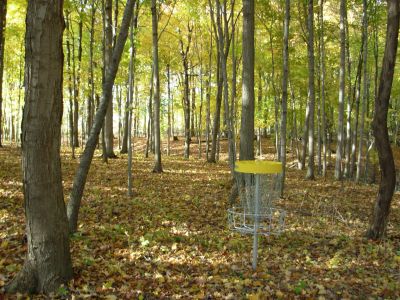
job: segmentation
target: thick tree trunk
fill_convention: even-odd
[[[159,73],[158,50],[158,17],[157,13],[156,0],[152,0],[151,10],[152,14],[152,40],[153,42],[152,47],[153,59],[153,63],[154,97],[153,96],[154,104],[154,162],[153,173],[162,173],[161,152],[161,145],[160,122],[160,86]]]
[[[337,144],[336,153],[335,176],[336,180],[342,180],[342,158],[344,142],[344,123],[344,110],[345,88],[345,63],[346,55],[345,50],[346,36],[345,32],[346,4],[346,0],[341,0],[340,5],[340,61],[339,84],[339,94],[338,121]]]
[[[242,112],[240,134],[240,160],[254,160],[254,91],[254,56],[255,52],[254,41],[254,0],[243,0],[243,39],[242,50],[243,56],[242,81]]]
[[[285,11],[283,44],[283,67],[282,90],[282,104],[281,127],[281,149],[282,175],[281,192],[281,196],[283,196],[284,186],[285,180],[286,158],[286,139],[287,117],[287,111],[288,89],[288,85],[289,63],[289,54],[288,47],[289,33],[290,11],[290,0],[285,0]]]
[[[5,37],[6,18],[7,10],[7,0],[3,0],[0,4],[0,147],[2,147],[3,131],[2,123],[3,124],[2,117],[2,113],[3,91],[2,93],[3,87],[3,81],[4,59]]]
[[[109,73],[113,51],[113,34],[112,27],[113,29],[112,18],[112,0],[105,0],[105,4],[104,8],[105,12],[105,26],[104,30],[105,40],[105,56],[104,66],[105,74]],[[108,105],[106,118],[105,123],[105,132],[106,150],[106,154],[108,158],[115,158],[116,156],[114,152],[114,146],[113,123],[113,97],[111,92],[110,97],[110,101],[108,101]]]
[[[62,108],[63,55],[62,48],[62,33],[64,28],[63,13],[63,0],[41,2],[29,1],[28,5],[26,22],[25,77],[26,88],[22,140],[22,159],[27,236],[28,253],[22,270],[7,287],[7,292],[38,293],[49,293],[55,291],[60,285],[69,281],[72,276],[72,268],[69,245],[68,225],[63,197],[60,152]]]
[[[309,104],[308,137],[308,150],[309,156],[307,172],[306,177],[308,179],[314,179],[314,121],[315,99],[315,95],[314,72],[315,68],[314,67],[314,17],[313,0],[309,0],[308,5],[308,16],[307,20],[308,28],[308,46],[307,44],[308,52],[308,62],[309,76],[308,80],[309,98]]]
[[[102,127],[107,110],[108,102],[111,101],[111,96],[114,83],[119,64],[127,37],[135,3],[135,0],[127,0],[122,21],[120,32],[117,39],[117,42],[113,50],[113,54],[110,66],[107,71],[103,87],[103,92],[100,104],[95,116],[94,123],[92,128],[83,153],[80,162],[77,172],[75,176],[73,186],[67,208],[70,232],[74,232],[77,230],[78,220],[78,215],[82,197],[88,173],[93,156],[99,134]]]
[[[370,227],[367,232],[367,236],[372,239],[379,239],[383,237],[385,233],[389,215],[392,197],[394,192],[396,177],[393,155],[389,140],[387,124],[387,117],[394,73],[398,42],[400,15],[400,4],[398,0],[388,0],[388,13],[386,42],[379,87],[376,101],[375,102],[375,113],[373,123],[373,129],[379,158],[379,162],[381,170],[381,181],[379,186],[379,190]]]

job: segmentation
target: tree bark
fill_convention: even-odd
[[[1,1],[0,6],[0,147],[2,147],[3,131],[2,123],[3,125],[2,117],[2,113],[3,91],[2,93],[3,87],[3,82],[4,60],[5,38],[6,19],[7,11],[7,0],[3,0],[5,1]]]
[[[152,37],[153,45],[152,43],[153,62],[153,66],[154,94],[153,98],[154,102],[154,150],[154,162],[153,173],[159,173],[163,172],[162,168],[161,155],[161,145],[160,122],[160,87],[159,72],[158,49],[158,17],[157,13],[156,0],[152,0],[151,10],[152,14]]]
[[[361,176],[362,164],[362,158],[364,139],[364,126],[365,120],[366,106],[368,91],[368,64],[367,66],[368,60],[368,25],[367,4],[366,0],[363,0],[363,37],[364,35],[363,44],[363,92],[361,108],[360,133],[359,131],[359,144],[357,161],[356,182],[359,182]]]
[[[74,139],[74,146],[78,148],[80,144],[79,141],[79,125],[78,127],[79,121],[79,100],[81,71],[82,53],[82,41],[83,29],[82,12],[82,8],[77,12],[79,13],[78,30],[78,48],[77,67],[75,71],[75,51],[73,52],[74,68],[74,110],[73,114],[74,120],[74,129],[73,133]],[[75,49],[75,47],[72,48]],[[83,136],[83,132],[82,133]]]
[[[185,136],[184,158],[188,160],[190,153],[190,144],[191,140],[190,123],[190,101],[189,97],[190,92],[189,88],[189,66],[188,55],[190,50],[192,35],[193,27],[188,21],[187,27],[188,33],[186,46],[181,38],[179,41],[180,45],[180,53],[181,55],[184,74],[184,93],[183,98],[184,114]]]
[[[354,115],[355,119],[354,121],[352,139],[350,169],[349,177],[352,178],[354,177],[354,173],[356,158],[356,151],[358,136],[359,111],[360,103],[361,76],[361,70],[363,59],[363,46],[361,46],[361,50],[359,56],[359,60],[357,68],[356,78],[355,83],[353,89],[353,97],[355,104],[355,111]],[[366,36],[362,35],[362,44],[364,43],[364,39]]]
[[[100,104],[95,116],[94,123],[92,128],[83,153],[80,162],[77,172],[75,176],[73,186],[67,208],[68,217],[70,232],[74,232],[77,230],[79,210],[88,173],[93,156],[99,134],[102,127],[107,110],[108,105],[111,100],[111,96],[114,83],[119,64],[127,37],[135,3],[135,0],[127,0],[120,31],[114,48],[110,67],[108,68],[103,86],[103,92]]]
[[[69,130],[70,144],[72,152],[72,158],[75,159],[75,155],[74,134],[74,124],[73,103],[73,88],[72,79],[73,81],[71,66],[71,57],[70,36],[70,31],[67,35],[66,46],[67,44],[67,61],[68,81],[69,103]],[[66,27],[69,32],[70,21],[69,17],[70,13],[71,12],[66,12]]]
[[[170,156],[170,150],[171,130],[171,100],[172,102],[171,95],[171,83],[170,64],[167,64],[167,85],[168,103],[168,107],[167,116],[168,120],[167,135],[167,156]]]
[[[254,0],[243,0],[243,39],[242,50],[243,56],[242,81],[242,112],[240,134],[240,160],[254,160],[254,83],[254,56],[255,52],[254,41]]]
[[[308,62],[309,76],[308,80],[309,98],[309,104],[308,137],[308,150],[309,156],[307,172],[306,177],[308,179],[314,179],[314,121],[315,99],[314,71],[314,19],[313,0],[309,0],[308,5],[308,16],[307,20],[308,28],[308,42],[307,46],[308,50]]]
[[[325,55],[324,32],[324,0],[320,0],[320,41],[320,69],[321,67],[320,74],[320,85],[321,83],[320,94],[321,112],[322,118],[321,122],[322,144],[322,175],[325,179],[326,175],[327,164],[326,157],[327,144],[326,137],[326,121],[325,86]]]
[[[289,33],[290,11],[290,0],[285,0],[285,11],[283,43],[283,67],[282,90],[282,112],[281,119],[281,152],[282,171],[281,196],[283,196],[284,186],[285,181],[286,157],[286,139],[287,117],[287,111],[288,89],[288,85],[289,63],[289,53],[288,49]]]
[[[6,288],[7,292],[36,293],[49,293],[55,291],[60,285],[69,281],[72,276],[72,268],[69,245],[68,225],[63,197],[60,151],[62,110],[63,110],[62,93],[63,70],[62,34],[64,29],[63,10],[63,0],[44,1],[28,1],[26,24],[25,72],[25,104],[23,118],[22,149],[22,160],[25,206],[28,253],[23,268]]]
[[[153,77],[154,71],[154,67],[152,66],[150,81],[149,98],[147,108],[148,118],[147,123],[146,140],[145,157],[148,158],[149,152],[152,147],[151,144],[152,144],[153,126],[153,115],[154,117],[153,110],[153,103],[154,83]]]
[[[95,0],[92,0],[91,7],[91,24],[90,31],[89,54],[89,88],[90,92],[87,101],[87,138],[90,133],[89,129],[91,128],[93,123],[94,105],[95,84],[94,83],[94,63],[93,59],[94,55],[94,39],[95,21],[96,11]]]
[[[211,84],[212,66],[212,51],[210,51],[209,54],[208,75],[208,79],[206,83],[207,88],[206,101],[206,159],[208,162],[209,158],[209,151],[210,129],[210,125],[211,121],[210,114],[211,88]],[[213,33],[211,30],[210,39],[210,49],[212,49],[213,45]]]
[[[344,109],[345,87],[345,63],[346,55],[345,50],[346,36],[345,32],[346,4],[346,0],[341,0],[340,5],[340,61],[339,84],[339,96],[338,119],[338,123],[337,144],[336,153],[335,176],[336,180],[342,180],[342,159],[344,140],[343,136],[344,134]]]
[[[343,147],[345,157],[344,170],[343,174],[345,178],[350,178],[350,167],[351,145],[351,135],[352,131],[351,124],[352,100],[352,85],[351,81],[352,77],[351,72],[352,66],[352,62],[350,50],[350,42],[349,27],[347,15],[347,9],[346,7],[345,20],[345,31],[346,41],[345,45],[346,49],[347,73],[347,105],[346,128],[346,140]]]
[[[375,239],[379,239],[383,237],[386,230],[391,203],[392,198],[394,191],[396,179],[395,167],[392,150],[390,144],[387,125],[387,118],[394,73],[398,43],[400,15],[400,4],[398,0],[387,0],[388,8],[387,29],[385,50],[383,60],[379,86],[377,97],[375,103],[375,113],[373,121],[373,129],[379,160],[381,171],[381,179],[377,199],[374,208],[371,224],[367,232],[368,238]]]
[[[105,40],[105,56],[104,65],[105,75],[109,72],[110,67],[113,53],[113,35],[112,26],[113,28],[112,19],[112,0],[105,0],[105,4],[104,8],[105,12],[105,26],[104,30]],[[110,100],[108,103],[107,113],[105,123],[105,132],[106,150],[106,154],[108,158],[115,158],[116,156],[114,152],[113,118],[113,97],[111,92],[110,95]]]
[[[133,190],[133,185],[132,164],[133,156],[132,133],[132,118],[133,110],[132,112],[133,95],[133,91],[135,86],[135,62],[134,62],[136,54],[135,47],[135,43],[134,39],[138,23],[138,2],[136,2],[136,8],[132,20],[130,28],[130,40],[131,48],[129,65],[128,92],[127,108],[128,116],[128,123],[124,130],[127,132],[127,137],[126,144],[127,142],[128,162],[128,168],[127,172],[128,178],[128,197],[132,197],[134,195]]]

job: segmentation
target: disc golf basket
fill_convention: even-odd
[[[258,241],[258,235],[278,235],[283,231],[286,212],[273,206],[273,201],[279,198],[281,187],[281,182],[282,164],[279,162],[265,161],[238,161],[235,168],[239,199],[239,205],[233,207],[228,210],[228,219],[230,228],[243,234],[253,234],[253,252],[252,265],[255,270],[257,263]]]

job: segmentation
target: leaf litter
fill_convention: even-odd
[[[277,201],[278,205],[287,210],[286,229],[282,236],[261,237],[257,270],[251,268],[252,238],[229,231],[226,214],[231,183],[229,169],[225,159],[214,165],[197,159],[183,160],[181,143],[173,142],[172,157],[163,156],[164,174],[152,174],[153,158],[144,158],[141,153],[136,154],[133,165],[134,187],[135,196],[128,199],[126,185],[126,155],[122,155],[106,164],[102,163],[100,153],[96,153],[86,186],[79,218],[79,231],[71,237],[71,251],[73,260],[74,278],[67,286],[61,287],[52,297],[78,299],[92,298],[111,299],[217,299],[317,298],[322,299],[380,298],[393,299],[400,298],[400,194],[395,192],[388,228],[388,238],[376,243],[364,238],[378,185],[357,184],[348,181],[340,182],[332,181],[333,166],[329,167],[327,179],[318,177],[316,181],[305,181],[303,172],[289,167],[284,198]],[[26,254],[26,245],[20,163],[20,149],[7,147],[0,149],[0,290],[20,270]],[[67,201],[78,161],[70,159],[70,152],[63,148],[62,159],[65,198]],[[265,158],[272,159],[270,147],[265,150]],[[191,156],[197,157],[195,144]],[[400,152],[395,148],[396,159],[400,158]]]

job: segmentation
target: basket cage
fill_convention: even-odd
[[[231,229],[244,233],[254,233],[255,229],[259,233],[265,235],[276,234],[280,234],[284,227],[284,220],[286,215],[285,211],[274,206],[274,201],[280,198],[281,184],[281,174],[258,174],[240,173],[236,172],[236,177],[239,199],[237,205],[228,210],[228,219]],[[255,202],[258,197],[258,203]]]

